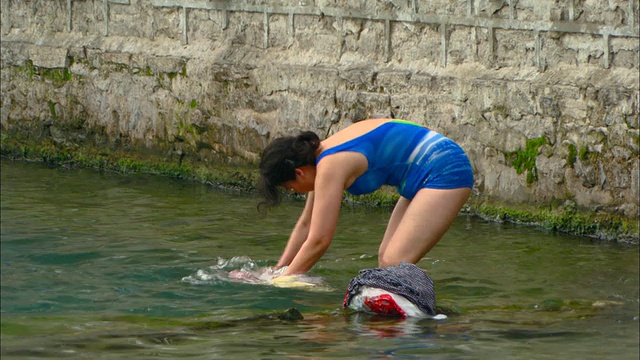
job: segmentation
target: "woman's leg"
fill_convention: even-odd
[[[411,201],[402,198],[396,206],[390,219],[389,224],[379,251],[379,267],[385,267],[398,264],[403,261],[416,264],[428,251],[432,249],[435,245],[446,232],[455,219],[471,193],[471,188],[463,188],[444,190],[422,188]]]
[[[378,251],[378,258],[381,259],[382,258],[387,246],[399,224],[406,210],[411,201],[404,197],[400,197],[395,206],[392,213],[390,218],[388,224]]]

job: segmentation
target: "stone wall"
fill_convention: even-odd
[[[79,149],[88,146],[133,151],[203,166],[212,161],[238,163],[255,161],[263,147],[272,137],[310,128],[325,136],[357,120],[372,117],[393,117],[415,120],[458,141],[468,153],[474,166],[477,198],[487,202],[531,206],[569,207],[618,215],[638,219],[639,93],[638,0],[609,0],[402,0],[273,0],[61,0],[39,1],[2,0],[1,119],[3,137],[49,141],[55,145]]]

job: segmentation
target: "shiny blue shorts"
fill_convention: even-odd
[[[472,188],[474,183],[474,178],[472,168],[469,160],[463,149],[456,143],[452,140],[440,134],[433,132],[433,136],[417,148],[413,162],[405,174],[405,181],[398,185],[398,190],[401,195],[411,200],[421,188],[440,189]]]

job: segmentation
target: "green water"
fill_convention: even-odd
[[[255,197],[169,179],[147,176],[128,176],[84,170],[47,169],[40,165],[2,161],[1,177],[1,359],[82,358],[118,359],[175,358],[221,359],[425,359],[638,359],[639,254],[637,246],[605,243],[508,224],[495,224],[462,215],[440,243],[419,263],[435,281],[439,306],[453,313],[447,320],[397,320],[345,313],[340,309],[346,285],[359,269],[376,266],[377,245],[386,225],[389,209],[344,208],[332,248],[309,274],[323,278],[333,290],[320,292],[218,281],[196,284],[181,280],[224,259],[246,256],[262,267],[275,264],[303,203],[289,200],[266,217],[257,213]],[[278,320],[274,315],[292,306],[299,310],[305,319],[296,321]]]

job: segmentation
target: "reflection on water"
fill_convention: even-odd
[[[211,359],[296,358],[460,358],[497,359],[533,358],[638,359],[638,247],[605,243],[507,224],[496,224],[461,216],[443,240],[419,264],[434,279],[439,309],[450,316],[447,320],[396,319],[346,312],[340,308],[348,281],[364,268],[375,267],[378,244],[390,211],[345,207],[332,247],[308,275],[325,282],[330,291],[321,292],[229,280],[229,272],[247,267],[245,273],[274,266],[303,204],[289,201],[265,217],[256,211],[257,200],[248,195],[218,191],[202,186],[163,178],[127,176],[83,170],[48,169],[36,164],[2,162],[1,243],[1,304],[2,358],[80,357],[109,359],[194,357]],[[210,276],[216,281],[198,281],[198,274]],[[246,259],[235,269],[230,259]]]

